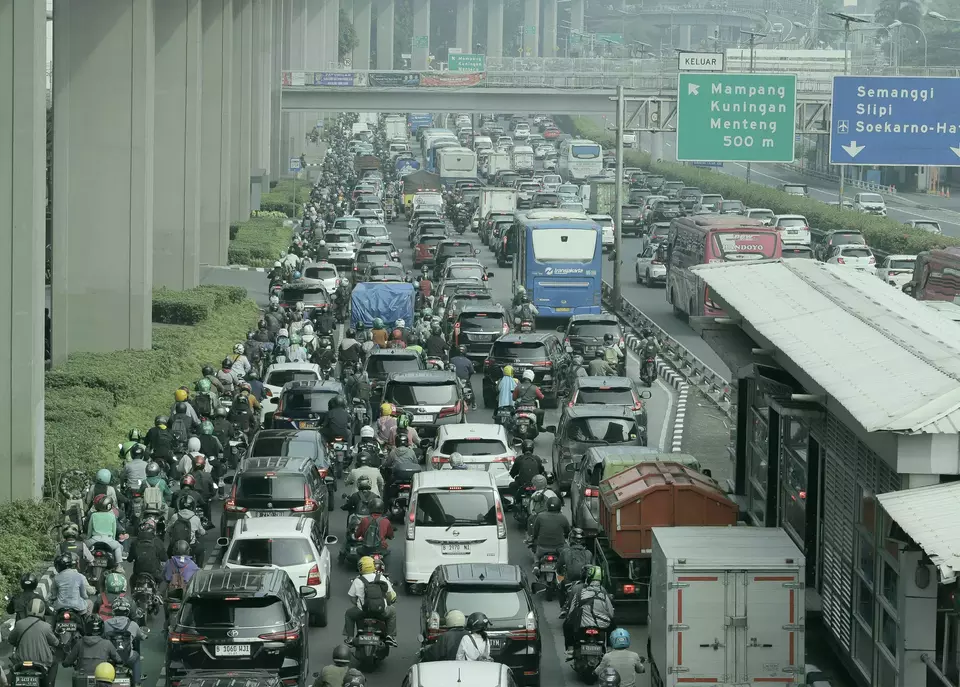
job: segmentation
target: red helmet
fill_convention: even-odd
[[[192,475],[189,474],[184,476],[181,480],[181,488],[186,487],[191,487],[195,486],[196,482],[196,478]]]
[[[402,339],[402,334],[401,330],[397,329],[394,329],[392,333],[392,338],[396,340],[398,340]]]
[[[205,456],[200,454],[193,456],[193,464],[195,468],[202,468],[205,464]]]

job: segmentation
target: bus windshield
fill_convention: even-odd
[[[777,237],[774,232],[717,231],[713,233],[711,245],[713,256],[708,257],[708,262],[723,261],[738,261],[757,260],[773,258],[776,254]]]
[[[537,229],[532,232],[532,243],[535,261],[539,262],[588,263],[593,261],[595,255],[597,240],[597,231],[593,229],[577,229],[551,228],[549,229]]]
[[[577,159],[594,159],[600,157],[601,153],[600,145],[594,144],[579,144],[577,145],[571,145],[571,156]]]

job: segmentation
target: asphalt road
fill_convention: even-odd
[[[396,687],[411,664],[415,662],[418,648],[420,597],[409,597],[397,583],[400,645],[375,672],[367,676],[370,687]],[[570,686],[582,684],[564,661],[562,625],[557,616],[559,608],[556,602],[540,601],[540,623],[542,642],[542,685]],[[319,671],[330,659],[332,649],[342,641],[342,616],[347,607],[346,592],[356,572],[334,565],[334,590],[329,612],[330,622],[328,628],[312,628],[309,633],[311,672]],[[209,267],[202,270],[202,282],[208,284],[229,284],[246,287],[250,295],[262,303],[266,300],[266,276],[261,272]],[[664,443],[675,397],[665,385],[658,383],[652,388],[653,396],[648,402],[648,429],[651,442]],[[152,635],[143,645],[143,661],[144,683],[164,687],[164,636],[158,623]],[[523,534],[508,514],[508,536],[510,559],[530,571],[532,556],[522,542]],[[394,581],[402,581],[404,540],[400,534],[393,543],[394,553],[390,558],[388,571]],[[511,298],[512,288],[505,271],[494,269],[493,288],[495,299],[505,302]],[[403,263],[410,268],[410,252],[406,239],[406,224],[395,223],[390,227],[396,246],[403,248]],[[330,532],[341,538],[345,529],[345,514],[337,508],[331,515]],[[470,422],[492,422],[491,411],[482,408],[481,394],[476,393],[481,408],[469,414]],[[549,460],[552,435],[543,434],[537,441],[537,453]],[[632,633],[636,647],[644,647],[646,638],[645,628],[628,626]],[[60,670],[57,687],[71,687],[71,670]],[[638,376],[638,361],[632,357],[628,362],[628,374]],[[544,424],[556,424],[560,411],[549,410]],[[212,550],[217,528],[209,534],[208,550]],[[487,258],[493,267],[492,255],[483,247],[480,258]],[[641,675],[639,685],[647,686],[647,677]],[[481,380],[477,376],[474,389],[479,390]]]

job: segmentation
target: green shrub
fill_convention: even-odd
[[[813,199],[793,196],[772,188],[747,182],[733,176],[674,163],[652,161],[650,155],[634,150],[626,150],[624,166],[640,167],[699,188],[706,193],[719,193],[725,197],[742,200],[746,206],[768,208],[779,214],[800,214],[806,217],[811,227],[823,230],[857,229],[862,232],[869,245],[877,250],[893,253],[913,254],[939,247],[960,246],[960,239],[936,235],[909,227],[895,220],[857,214],[849,210],[844,210]],[[586,118],[568,118],[569,128],[585,138],[595,140],[605,147],[615,144],[614,136]]]
[[[272,266],[279,256],[288,249],[292,240],[293,228],[283,226],[283,220],[277,218],[259,217],[240,223],[235,238],[231,241],[228,250],[228,263],[259,267]]]
[[[152,309],[153,321],[158,323],[192,325],[206,320],[214,310],[230,303],[238,303],[246,297],[245,289],[237,287],[211,285],[198,287],[188,291],[173,291],[163,288],[156,290],[153,295],[153,305]]]
[[[24,571],[36,570],[41,561],[50,559],[54,544],[49,537],[49,529],[56,521],[58,512],[50,501],[16,501],[0,505],[0,522],[3,528],[3,535],[0,539],[0,594],[8,594],[18,592],[19,578]]]
[[[303,180],[282,180],[271,186],[271,190],[261,196],[260,207],[261,211],[281,212],[287,217],[299,217],[301,204],[309,198],[310,184]]]

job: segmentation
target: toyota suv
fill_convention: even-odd
[[[351,231],[345,230],[331,230],[322,235],[329,253],[327,260],[337,266],[348,265],[354,261],[358,245],[355,236]]]
[[[467,357],[473,360],[486,358],[490,353],[493,343],[496,339],[510,331],[507,314],[503,306],[498,303],[486,304],[471,304],[463,306],[455,316],[452,331],[453,345],[462,347]]]
[[[423,371],[396,373],[389,376],[383,391],[382,402],[389,403],[411,415],[411,425],[423,438],[436,436],[438,426],[466,422],[466,404],[463,397],[463,390],[454,371],[427,370]]]
[[[434,272],[434,281],[439,281],[443,273],[448,258],[455,257],[473,257],[479,254],[479,249],[476,249],[471,242],[453,239],[447,239],[439,242],[435,253]]]
[[[270,398],[269,402],[277,406],[272,418],[271,426],[276,429],[315,429],[322,425],[327,413],[331,399],[344,396],[343,386],[339,381],[329,380],[305,380],[290,382],[284,386],[279,396]]]
[[[432,266],[435,260],[435,252],[438,245],[448,237],[444,234],[434,233],[423,233],[418,236],[413,259],[413,267],[418,269],[425,265]]]
[[[622,347],[624,339],[623,332],[618,319],[614,314],[594,314],[576,315],[570,318],[567,325],[558,327],[557,331],[564,335],[564,343],[571,348],[571,352],[583,356],[587,360],[592,359],[596,349],[604,347],[604,338],[606,334],[612,335],[616,344]]]
[[[621,231],[623,235],[627,235],[628,231],[638,238],[642,232],[642,212],[639,205],[621,205],[621,216],[622,224]]]
[[[374,398],[380,395],[387,380],[391,374],[424,370],[425,366],[422,356],[414,351],[403,349],[379,349],[375,348],[368,353],[363,370],[367,374],[372,387],[372,394]]]
[[[632,410],[621,406],[586,405],[564,408],[558,426],[545,428],[555,434],[552,450],[552,472],[556,477],[558,490],[569,492],[575,470],[585,452],[592,446],[621,445],[646,446],[646,431],[638,423]]]
[[[544,395],[543,406],[555,408],[558,402],[559,384],[563,377],[567,363],[567,357],[557,337],[551,333],[527,333],[525,334],[506,334],[495,341],[489,356],[484,362],[482,389],[484,405],[489,408],[495,408],[497,394],[496,389],[505,365],[512,366],[515,378],[520,379],[525,370],[532,370],[535,376],[534,380]]]
[[[233,570],[227,569],[197,570],[184,592],[182,606],[167,637],[165,669],[168,687],[179,687],[186,672],[197,670],[217,670],[223,673],[233,670],[267,670],[278,676],[285,687],[309,684],[309,652],[307,612],[304,600],[316,597],[316,589],[308,586],[296,587],[284,570],[273,568],[254,570]]]

